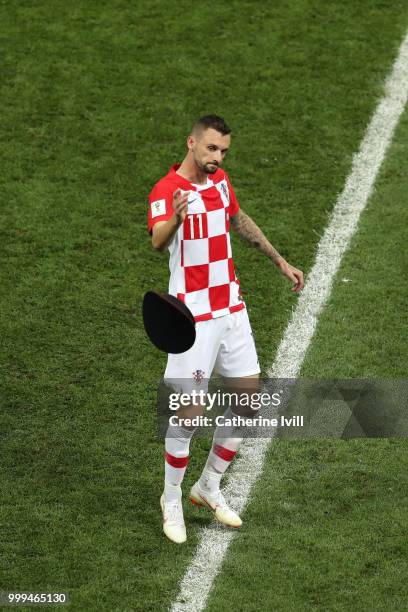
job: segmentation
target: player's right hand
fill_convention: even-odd
[[[178,222],[183,222],[187,214],[188,204],[188,198],[189,192],[182,192],[181,189],[177,189],[173,194],[173,201],[172,206]]]

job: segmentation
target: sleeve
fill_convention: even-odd
[[[159,182],[153,188],[149,196],[148,219],[148,230],[151,235],[152,229],[155,223],[159,221],[166,221],[171,218],[173,211],[172,205],[173,197],[173,192],[176,188],[169,184],[164,184]]]
[[[229,213],[230,217],[234,217],[238,212],[240,208],[240,206],[233,188],[231,183],[227,174],[225,172],[225,180],[226,178],[229,194]]]

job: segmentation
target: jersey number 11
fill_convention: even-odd
[[[201,238],[203,238],[203,227],[202,214],[199,214],[195,215],[189,215],[190,227],[190,239]],[[194,217],[198,218],[198,236],[195,236],[194,219]]]

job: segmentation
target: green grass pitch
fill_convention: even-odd
[[[168,278],[167,257],[152,251],[146,229],[147,197],[152,186],[185,152],[185,138],[194,118],[211,111],[224,116],[233,129],[232,146],[225,163],[243,209],[251,215],[286,258],[307,273],[314,260],[315,249],[350,167],[408,24],[406,2],[310,0],[265,2],[246,0],[221,3],[112,0],[80,2],[9,0],[0,5],[1,80],[0,85],[0,248],[1,400],[0,423],[0,591],[68,592],[72,611],[167,611],[178,592],[178,585],[194,553],[200,527],[210,524],[208,515],[186,506],[187,544],[175,548],[162,535],[159,502],[163,476],[162,444],[156,436],[155,391],[166,361],[149,343],[142,328],[140,302],[146,289],[166,289]],[[243,517],[246,525],[234,541],[208,600],[208,610],[324,611],[406,609],[407,442],[401,439],[276,441],[270,447],[265,468]],[[402,330],[406,327],[406,261],[408,117],[405,111],[375,188],[343,264],[302,369],[304,377],[405,377],[408,361]],[[263,371],[270,365],[297,298],[265,258],[233,238],[234,258],[249,311]],[[193,440],[191,460],[183,487],[186,491],[198,476],[208,453],[209,440]]]

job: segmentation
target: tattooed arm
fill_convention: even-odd
[[[267,239],[261,230],[253,220],[245,213],[240,209],[234,217],[231,217],[231,224],[233,228],[243,239],[266,255],[271,260],[272,260],[285,276],[294,283],[292,291],[298,292],[304,287],[303,273],[289,264],[278,252]]]
[[[276,264],[277,264],[279,259],[283,259],[275,248],[269,242],[261,230],[249,216],[240,209],[234,217],[231,217],[231,224],[234,230],[245,240],[250,244],[262,252]]]

